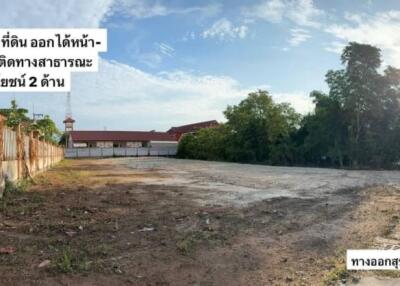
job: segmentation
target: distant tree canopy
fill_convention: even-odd
[[[6,123],[8,127],[13,128],[21,124],[27,132],[33,130],[39,131],[40,139],[53,142],[57,142],[57,140],[61,133],[57,128],[53,120],[47,115],[46,115],[41,119],[34,121],[28,117],[28,110],[23,108],[18,107],[16,100],[11,100],[11,108],[0,109],[0,114],[7,118]]]
[[[300,115],[295,112],[288,104],[277,104],[273,102],[272,98],[267,91],[260,90],[251,94],[237,106],[229,106],[224,113],[227,119],[227,123],[216,128],[201,129],[198,133],[184,136],[180,142],[178,149],[179,156],[186,158],[191,158],[211,160],[223,160],[243,162],[254,162],[277,163],[291,160],[293,155],[285,152],[291,143],[290,136],[297,128],[300,122]]]
[[[344,68],[340,70],[331,70],[327,72],[326,79],[329,89],[328,93],[313,91],[310,95],[315,105],[314,111],[302,117],[288,104],[276,104],[266,90],[252,93],[236,106],[229,106],[224,114],[228,122],[217,128],[201,130],[195,134],[184,136],[179,144],[178,153],[179,157],[212,160],[223,160],[241,162],[254,162],[284,165],[302,165],[348,167],[358,168],[363,167],[394,167],[400,160],[400,148],[398,144],[400,137],[400,70],[389,66],[380,74],[381,60],[380,50],[373,46],[351,42],[343,51],[341,58]]]
[[[47,115],[45,115],[44,118],[38,120],[32,125],[33,129],[38,130],[41,135],[42,139],[46,141],[58,142],[59,136],[60,138],[61,133],[58,129],[54,121]]]
[[[11,107],[6,109],[0,109],[0,114],[6,117],[7,118],[6,125],[10,127],[14,127],[20,124],[24,124],[28,125],[33,121],[26,115],[28,114],[28,110],[23,108],[19,108],[16,101],[12,99],[11,103]]]

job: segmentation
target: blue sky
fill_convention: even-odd
[[[88,74],[74,74],[72,81],[72,107],[77,129],[144,130],[167,130],[170,126],[212,119],[223,120],[222,112],[228,104],[235,104],[246,97],[247,93],[258,88],[268,89],[277,102],[290,102],[302,114],[313,109],[308,95],[313,89],[326,90],[324,77],[327,70],[340,68],[339,53],[349,40],[376,45],[383,50],[384,65],[400,66],[400,2],[396,0],[313,0],[192,1],[174,0],[67,0],[63,1],[45,0],[3,0],[0,16],[0,27],[95,28],[100,27],[108,29],[108,52],[101,54],[100,72]],[[13,97],[24,107],[51,115],[60,127],[65,113],[65,94],[14,93],[0,95],[0,106],[6,106]]]

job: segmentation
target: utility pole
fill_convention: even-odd
[[[33,103],[33,106],[32,111],[33,109],[32,118],[33,122],[35,123],[37,119],[45,117],[44,116],[44,114],[40,113],[35,113],[35,108]]]

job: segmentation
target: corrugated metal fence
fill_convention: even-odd
[[[13,130],[5,126],[5,122],[0,118],[0,198],[4,187],[5,179],[13,181],[31,176],[40,171],[47,169],[63,159],[64,155],[64,150],[58,146],[51,143],[38,140],[38,136],[37,132],[30,132],[28,136],[20,127]]]

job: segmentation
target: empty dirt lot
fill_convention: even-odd
[[[396,272],[374,273],[349,273],[345,271],[343,258],[346,249],[372,247],[385,248],[396,247],[400,238],[399,218],[400,198],[400,172],[346,171],[326,169],[274,167],[166,159],[144,159],[127,158],[121,159],[86,160],[65,161],[55,168],[36,177],[26,190],[11,190],[0,203],[0,285],[267,285],[339,285],[344,282],[356,284],[359,280],[388,285],[389,281],[378,276],[388,276],[394,284]]]

